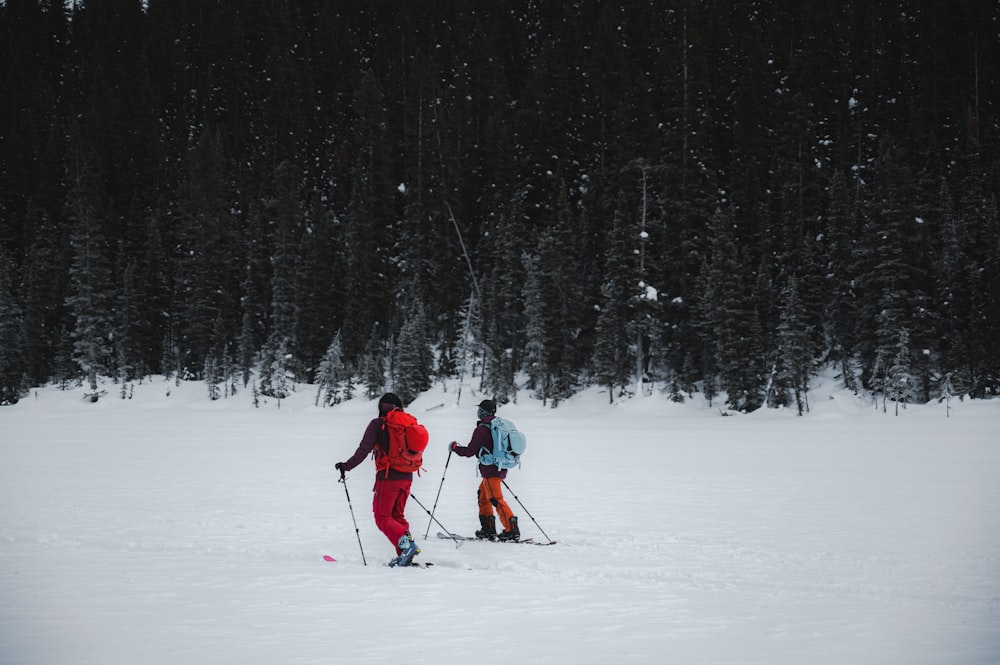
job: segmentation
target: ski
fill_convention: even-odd
[[[404,567],[417,568],[428,568],[433,566],[434,564],[430,562],[422,562],[413,561],[410,565]],[[336,562],[337,560],[330,555],[323,555],[323,560],[329,562]],[[384,564],[389,567],[403,567],[401,566],[390,566],[390,562]]]
[[[554,545],[557,541],[545,542],[541,542],[537,541],[532,537],[515,541],[503,541],[464,536],[465,535],[449,535],[442,532],[437,532],[437,538],[448,540],[471,541],[479,541],[518,544],[526,544],[540,546]]]
[[[392,560],[383,565],[387,567],[398,568],[429,568],[434,566],[433,562],[413,561],[408,566],[403,566],[393,565],[393,561],[396,560]]]
[[[436,537],[448,540],[472,541],[501,542],[499,541],[475,537],[471,537],[463,535],[455,534],[450,535],[442,532],[438,532]],[[517,542],[528,542],[526,541],[519,541]],[[503,541],[507,543],[511,541]]]

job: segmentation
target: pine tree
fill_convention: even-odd
[[[934,266],[935,301],[933,307],[939,319],[937,328],[938,336],[936,347],[943,376],[949,383],[949,389],[963,395],[970,385],[968,363],[964,356],[966,347],[965,327],[961,320],[961,312],[965,311],[965,300],[968,294],[962,283],[963,267],[967,262],[961,236],[960,225],[961,221],[954,208],[947,180],[942,179],[937,190],[937,197],[929,214],[935,218],[939,239],[939,249]]]
[[[718,394],[719,373],[716,352],[716,314],[720,300],[718,283],[715,279],[716,275],[710,271],[707,257],[699,271],[689,298],[690,302],[691,318],[689,323],[692,340],[688,343],[684,372],[690,382],[701,381],[701,390],[710,406]]]
[[[442,380],[450,376],[458,376],[459,386],[456,397],[456,404],[461,398],[461,393],[468,378],[474,376],[477,362],[482,362],[482,377],[480,385],[481,389],[488,394],[496,394],[492,389],[493,385],[501,383],[497,375],[498,367],[489,347],[477,339],[482,330],[482,324],[479,308],[479,297],[472,292],[460,314],[463,324],[456,340],[449,344],[444,345],[439,349],[436,375]]]
[[[629,381],[628,365],[626,357],[625,333],[626,323],[621,304],[623,300],[617,277],[609,277],[602,289],[601,309],[596,322],[594,354],[591,371],[593,383],[607,387],[610,403],[614,403],[615,395],[624,391]]]
[[[534,394],[545,405],[551,397],[552,372],[549,362],[544,310],[545,306],[542,284],[543,277],[539,267],[539,258],[535,255],[525,254],[523,258],[525,277],[523,297],[525,322],[525,344],[523,362],[527,373],[528,383]]]
[[[73,342],[69,330],[63,327],[60,331],[59,343],[52,363],[53,367],[53,380],[61,390],[67,390],[74,386],[82,385],[79,368],[73,359]]]
[[[70,212],[74,225],[71,241],[73,259],[70,271],[70,288],[65,304],[76,322],[71,335],[73,342],[73,359],[87,381],[92,402],[98,399],[98,377],[109,370],[111,355],[110,339],[112,330],[111,293],[111,274],[107,259],[107,245],[100,227],[99,188],[88,168],[84,167],[78,172],[75,185],[73,207]]]
[[[640,236],[638,225],[630,222],[634,218],[625,202],[634,198],[620,191],[608,212],[612,222],[605,235],[607,250],[604,255],[604,263],[600,271],[605,277],[601,290],[593,345],[594,353],[591,362],[594,382],[608,387],[609,399],[612,403],[616,392],[624,393],[631,375],[640,386],[642,361],[637,359],[639,347],[635,342],[638,335],[645,333],[637,324],[642,315],[644,292],[639,286],[642,277],[635,254],[637,247],[647,240]]]
[[[21,341],[26,372],[32,385],[44,383],[55,377],[54,366],[60,343],[59,333],[65,322],[65,308],[62,302],[66,280],[67,250],[63,243],[62,235],[64,231],[56,226],[46,212],[33,207],[27,216],[27,223],[32,232],[28,255],[21,268],[21,279],[17,291],[22,299],[23,323]]]
[[[122,249],[132,260],[127,266],[130,271],[130,297],[132,309],[126,325],[131,343],[131,362],[135,367],[137,376],[163,373],[163,368],[160,364],[160,354],[166,329],[166,315],[171,311],[170,300],[171,289],[168,253],[163,233],[163,210],[151,210],[144,217],[142,225],[144,238],[134,249]],[[122,286],[123,292],[127,283],[123,274]],[[125,292],[118,297],[125,298]]]
[[[840,370],[840,375],[846,388],[856,393],[861,389],[857,379],[855,326],[857,319],[856,305],[857,299],[853,290],[852,256],[856,238],[847,183],[840,171],[836,171],[830,179],[829,192],[829,210],[825,216],[826,228],[823,233],[823,242],[825,253],[825,307],[823,313],[824,346],[831,362],[836,363]]]
[[[205,358],[215,343],[215,322],[220,315],[235,321],[235,297],[239,276],[234,248],[238,247],[222,143],[218,132],[205,129],[186,153],[184,178],[178,187],[173,232],[174,244],[171,265],[173,269],[171,314],[181,372],[186,376],[199,377],[204,367]]]
[[[297,286],[294,293],[296,317],[295,337],[297,342],[299,358],[304,368],[315,368],[329,348],[330,340],[339,333],[344,308],[343,293],[339,286],[343,277],[343,256],[337,251],[340,222],[318,193],[310,203],[306,224],[298,244],[295,282]]]
[[[711,335],[710,345],[718,371],[719,388],[727,394],[727,405],[735,411],[748,412],[757,409],[763,402],[764,370],[762,360],[759,355],[759,340],[755,334],[754,313],[747,305],[748,300],[744,282],[741,278],[743,270],[734,239],[731,215],[721,209],[716,216],[713,228],[712,259],[708,268],[707,281],[712,284],[707,301],[711,311],[706,332]]]
[[[636,220],[634,224],[627,224],[626,243],[630,248],[633,260],[629,262],[629,273],[635,286],[628,295],[629,309],[627,329],[634,344],[635,377],[637,394],[643,395],[650,362],[649,347],[657,326],[658,290],[648,281],[651,273],[646,254],[650,239],[649,230],[652,226],[651,176],[656,170],[644,160],[637,160],[628,166],[629,171],[637,171],[639,175],[638,211],[623,211],[623,215],[631,217]]]
[[[386,359],[392,355],[392,349],[390,345],[383,341],[376,325],[369,337],[363,353],[358,360],[358,374],[361,380],[366,386],[366,396],[369,400],[377,398],[384,391],[388,369]]]
[[[249,386],[253,369],[257,366],[256,360],[264,332],[264,316],[255,284],[255,261],[253,255],[253,247],[251,243],[251,255],[247,257],[241,289],[242,297],[240,320],[240,328],[236,344],[237,363],[242,372],[242,383],[245,390]]]
[[[142,303],[135,281],[137,267],[133,262],[125,266],[121,276],[122,283],[116,294],[117,303],[114,309],[114,331],[112,336],[117,362],[117,372],[122,383],[149,375],[151,368],[145,362],[146,355],[141,347],[143,331],[148,326],[143,326]]]
[[[225,379],[224,368],[219,358],[217,358],[214,352],[210,352],[206,357],[202,374],[208,390],[209,400],[214,401],[219,400],[222,394],[219,383],[223,383]]]
[[[13,268],[13,261],[0,247],[0,405],[16,403],[21,395],[20,382],[26,371],[23,362],[23,341],[21,335],[22,309],[15,296]]]
[[[405,404],[412,401],[431,386],[432,357],[427,335],[427,323],[422,304],[416,303],[410,307],[401,327],[393,348],[391,369],[393,390],[397,393]]]
[[[319,365],[315,379],[317,387],[316,405],[328,406],[338,404],[346,397],[351,378],[347,367],[344,361],[340,332],[338,332],[328,347]]]
[[[917,202],[908,169],[892,142],[887,138],[883,143],[876,198],[879,206],[867,232],[862,236],[866,244],[862,257],[867,260],[859,278],[860,286],[866,290],[865,309],[860,312],[862,329],[859,338],[863,341],[869,363],[863,376],[867,385],[885,396],[892,388],[889,370],[898,352],[904,330],[911,336],[913,330],[922,330],[926,323],[924,315],[929,304],[928,267],[916,241],[925,231],[923,220],[916,214]],[[925,387],[914,385],[910,389],[923,391]]]
[[[894,402],[897,416],[901,405],[905,406],[914,399],[917,388],[917,383],[910,346],[909,331],[905,328],[900,331],[897,349],[886,371],[886,384],[885,389],[886,397]]]
[[[583,299],[582,285],[584,280],[580,271],[582,243],[579,234],[574,231],[575,218],[570,205],[566,184],[560,180],[557,198],[556,220],[550,236],[541,238],[540,252],[544,273],[543,286],[547,287],[547,308],[550,315],[547,322],[547,334],[554,364],[553,407],[574,394],[578,387],[581,370],[586,366],[587,356],[579,342],[582,331],[591,327],[592,323],[587,317],[591,312],[579,306]]]
[[[985,244],[981,275],[983,279],[984,301],[982,307],[982,326],[980,331],[985,343],[983,364],[985,381],[984,394],[1000,395],[1000,285],[1000,202],[997,195],[993,193],[986,202],[983,221]]]
[[[293,381],[298,377],[300,364],[297,354],[298,349],[295,334],[299,312],[296,306],[296,265],[295,250],[298,246],[297,230],[303,216],[297,206],[298,172],[294,166],[284,161],[278,167],[275,174],[276,196],[261,213],[273,219],[275,245],[272,258],[271,296],[268,338],[261,352],[260,377],[260,389],[262,394],[283,399],[291,393]]]
[[[484,360],[482,390],[502,402],[508,399],[517,399],[516,374],[525,367],[525,307],[523,297],[525,285],[524,257],[529,236],[523,224],[524,215],[520,199],[510,201],[494,200],[495,210],[483,224],[476,270],[482,277],[481,284],[482,302],[480,321]]]
[[[788,391],[792,394],[798,415],[802,415],[809,410],[807,398],[809,382],[815,371],[815,366],[811,343],[812,327],[808,322],[804,306],[799,295],[797,278],[791,275],[782,291],[782,300],[779,326],[777,328],[778,348],[775,384],[780,391]],[[780,400],[776,405],[783,405],[786,401]]]
[[[289,349],[291,342],[287,337],[273,336],[268,342],[261,354],[258,372],[259,380],[259,390],[261,394],[279,399],[287,398],[293,391],[293,385],[292,354]]]
[[[1000,330],[1000,295],[989,287],[997,284],[996,272],[1000,267],[1000,216],[995,195],[984,191],[985,176],[982,163],[983,147],[970,135],[962,158],[963,192],[957,204],[965,260],[963,266],[962,288],[964,297],[963,325],[966,335],[965,355],[970,379],[969,391],[971,396],[979,398],[1000,393],[1000,360],[997,356],[1000,346],[994,338]]]

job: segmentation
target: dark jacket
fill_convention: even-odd
[[[488,452],[492,451],[493,445],[492,433],[488,425],[496,416],[488,416],[477,423],[469,444],[465,446],[455,446],[453,449],[455,453],[463,457],[480,457],[484,449]],[[479,464],[480,475],[484,478],[495,478],[506,479],[507,469],[500,470],[494,465],[487,465]]]
[[[352,456],[342,464],[343,470],[348,471],[356,467],[370,454],[374,453],[374,458],[388,453],[389,444],[388,437],[388,432],[384,425],[383,416],[394,408],[391,404],[379,403],[380,416],[370,421],[358,447]],[[408,472],[404,472],[389,468],[388,472],[376,470],[376,480],[412,480],[413,474]]]

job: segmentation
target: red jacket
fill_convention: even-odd
[[[495,416],[488,416],[477,423],[469,444],[465,446],[455,446],[453,449],[455,453],[463,457],[480,457],[484,449],[489,453],[493,448],[493,439],[488,423],[493,420]],[[495,478],[506,479],[507,469],[500,470],[494,465],[487,465],[479,464],[480,475],[484,478]]]

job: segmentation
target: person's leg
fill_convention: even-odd
[[[482,516],[493,516],[493,511],[492,504],[488,493],[487,482],[488,479],[482,479],[479,487],[477,491],[478,515]]]
[[[497,535],[495,518],[493,514],[493,506],[489,498],[486,483],[487,479],[483,479],[477,491],[477,497],[479,517],[481,528],[475,534],[477,538],[485,538],[492,539]]]
[[[405,516],[405,509],[410,493],[412,482],[404,480],[393,481],[399,483],[392,509],[392,518],[403,527],[405,533],[409,533],[410,526]]]
[[[490,507],[490,515],[495,508],[505,532],[511,529],[511,520],[513,514],[509,506],[503,496],[501,479],[497,478],[483,479],[483,487],[487,502]],[[482,497],[480,501],[481,515],[482,513]]]
[[[393,481],[398,483],[395,494],[395,500],[393,504],[392,513],[393,520],[405,530],[397,542],[398,557],[396,564],[402,566],[411,566],[412,558],[421,551],[413,539],[409,529],[409,524],[405,517],[405,506],[410,493],[412,482],[408,480]]]
[[[376,480],[373,502],[373,512],[376,525],[390,542],[398,555],[400,554],[399,545],[399,540],[408,531],[408,526],[400,522],[395,516],[396,507],[401,489],[400,484],[407,481],[385,480]],[[407,497],[409,493],[409,488],[405,487]],[[402,502],[405,506],[405,497]]]

